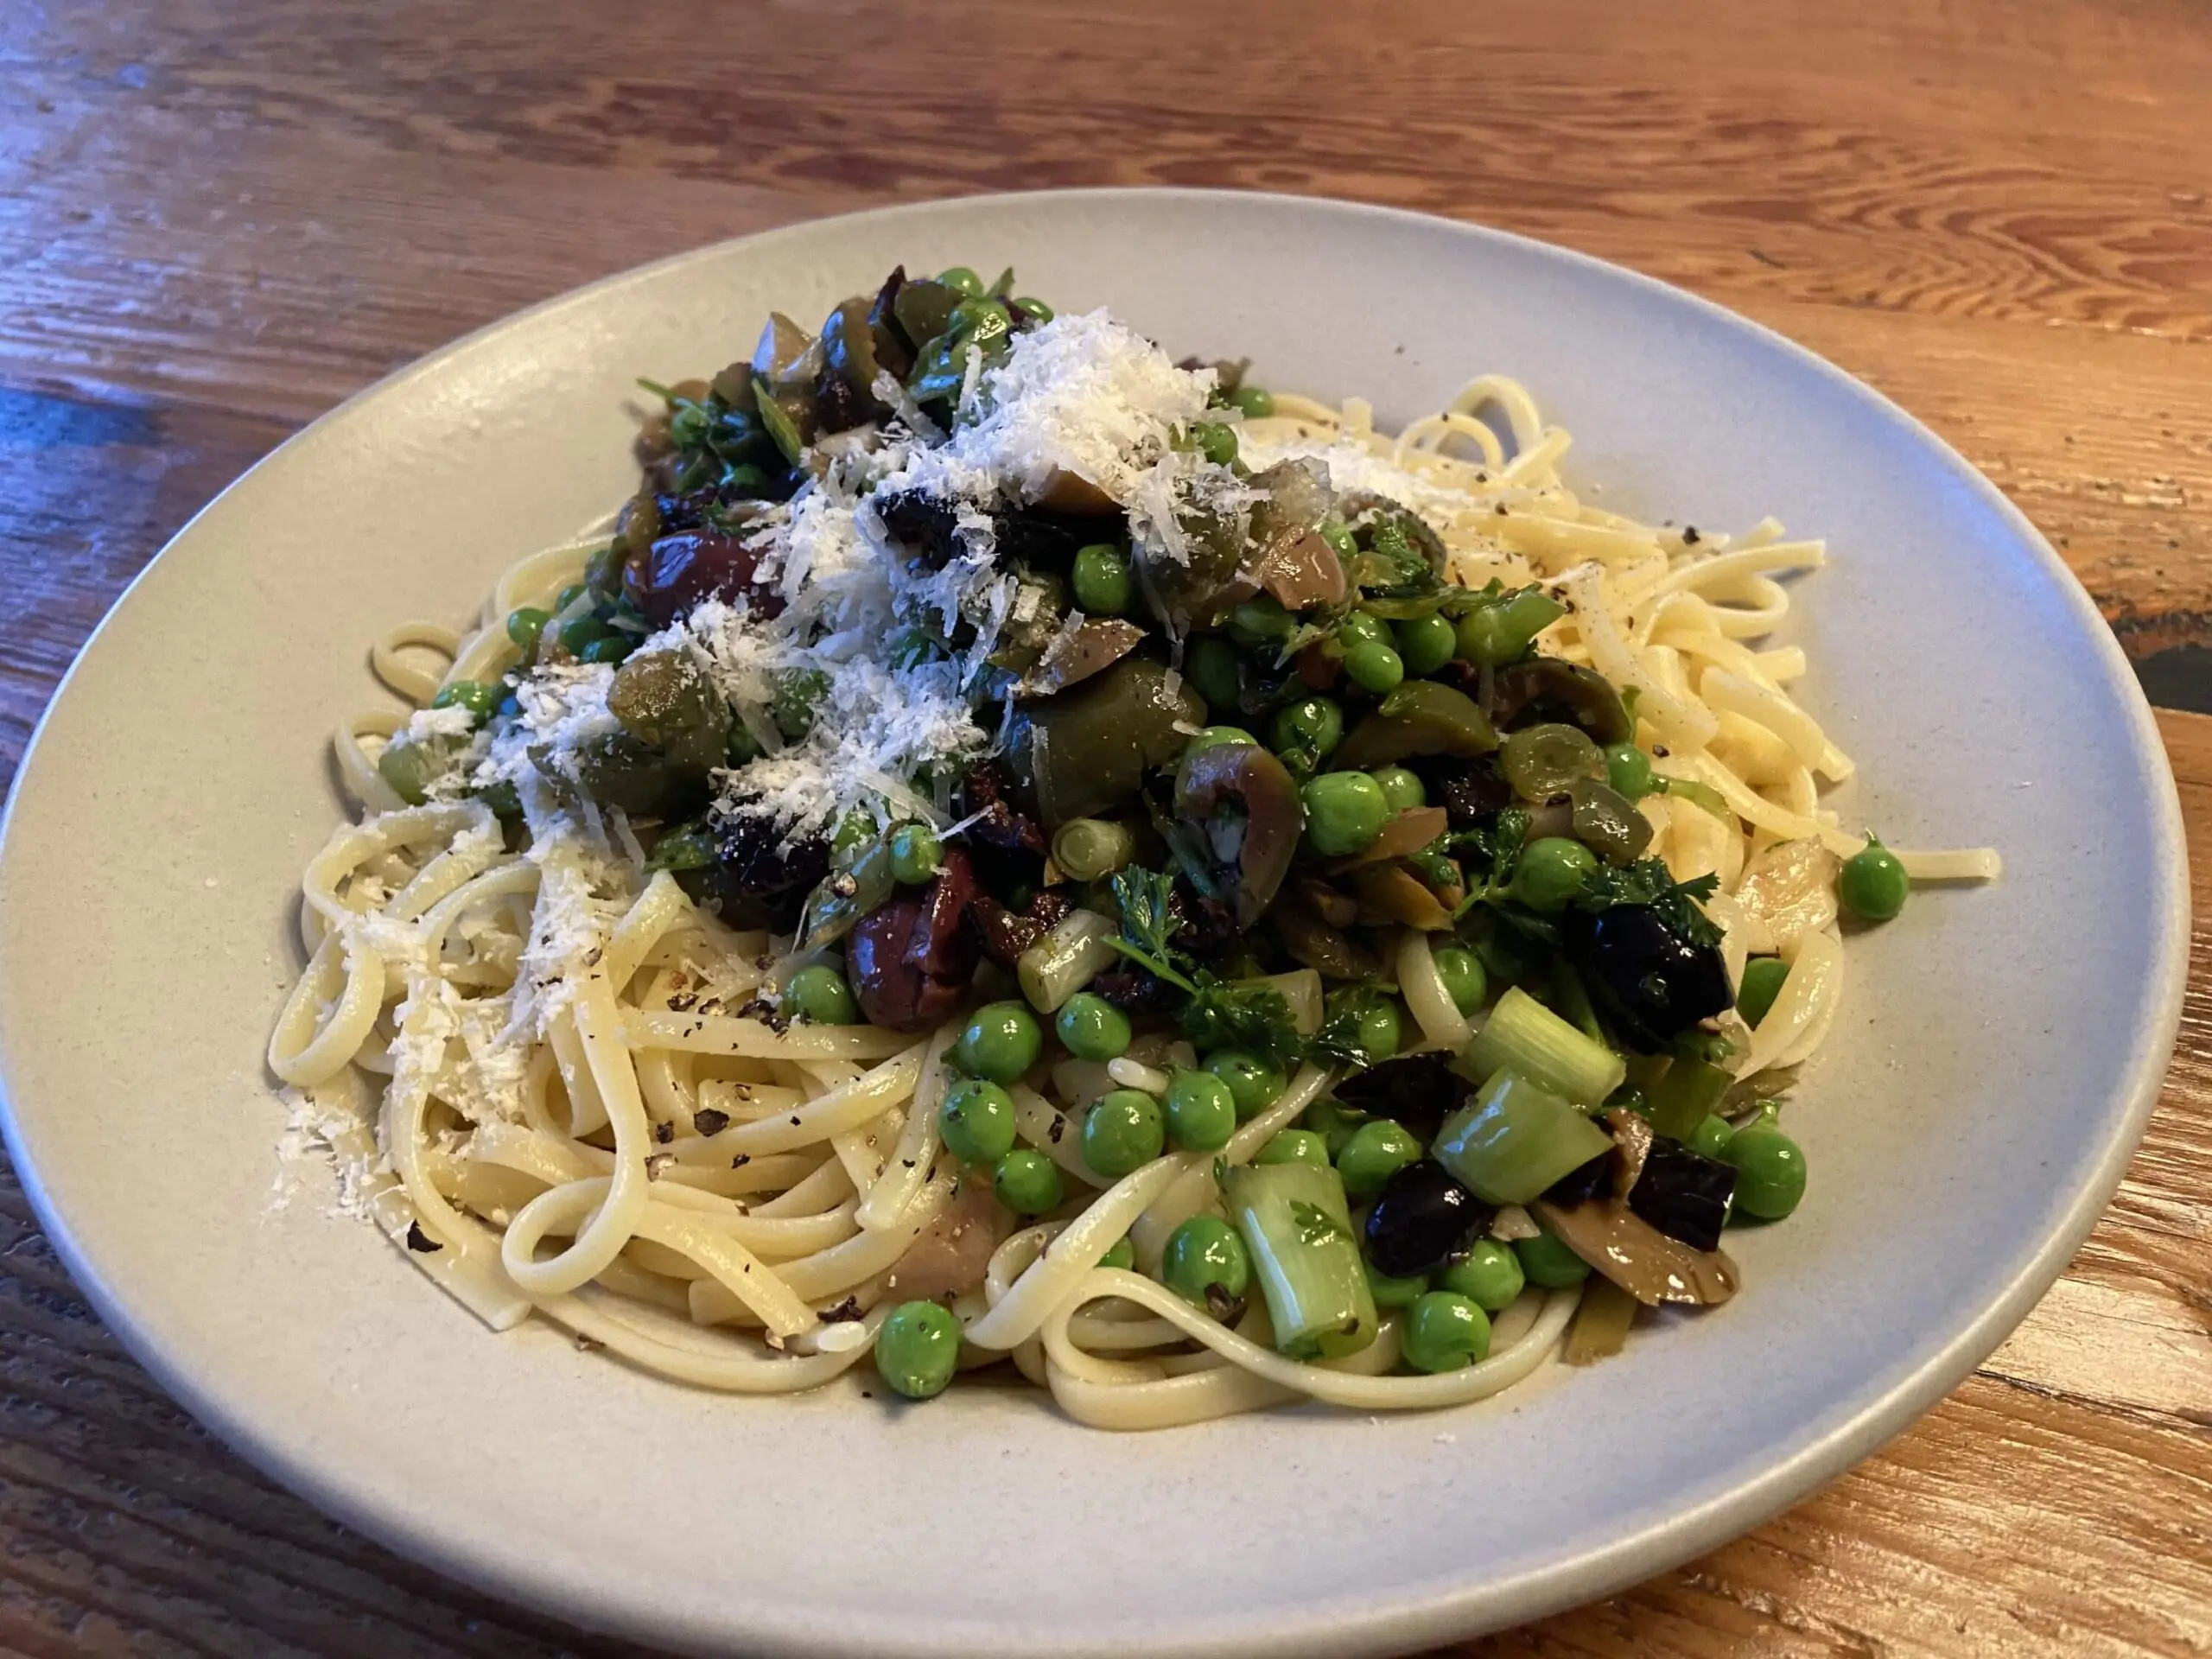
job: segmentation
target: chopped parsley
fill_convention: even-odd
[[[1350,1235],[1325,1209],[1307,1200],[1292,1199],[1289,1209],[1300,1241],[1310,1247],[1324,1244],[1334,1239],[1349,1239]]]

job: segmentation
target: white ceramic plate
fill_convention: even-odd
[[[0,851],[0,1073],[10,1145],[48,1230],[105,1318],[187,1407],[262,1467],[367,1534],[463,1578],[587,1624],[690,1649],[901,1654],[1364,1652],[1405,1647],[1524,1619],[1627,1584],[1751,1527],[1894,1434],[1990,1351],[2061,1269],[2113,1188],[2164,1071],[2183,983],[2185,894],[2177,805],[2152,724],[2112,637],[2042,538],[1954,453],[1885,400],[1787,342],[1675,290],[1573,254],[1444,221],[1324,201],[1196,193],[1111,191],[956,201],[833,220],[710,249],[601,283],[480,333],[360,396],[283,447],[199,516],[132,588],[80,658],[22,770]],[[495,1338],[410,1269],[370,1226],[325,1218],[320,1194],[270,1211],[280,1111],[259,1057],[292,974],[296,876],[336,817],[327,734],[367,693],[366,642],[397,620],[470,614],[504,563],[596,518],[632,488],[632,377],[707,373],[747,346],[770,307],[814,318],[896,263],[999,267],[1063,309],[1108,304],[1179,353],[1251,357],[1262,383],[1330,396],[1364,393],[1392,424],[1427,410],[1478,369],[1515,373],[1577,435],[1569,477],[1646,516],[1741,529],[1769,512],[1830,540],[1835,563],[1799,588],[1814,704],[1864,771],[1844,807],[1903,845],[1998,843],[2009,868],[1994,890],[1923,893],[1897,923],[1851,941],[1851,1001],[1790,1114],[1814,1171],[1810,1197],[1789,1226],[1737,1236],[1748,1289],[1726,1310],[1649,1331],[1622,1359],[1452,1414],[1376,1418],[1309,1408],[1134,1438],[1081,1430],[1033,1395],[974,1389],[908,1410],[843,1387],[791,1401],[692,1393],[580,1351],[547,1326]]]

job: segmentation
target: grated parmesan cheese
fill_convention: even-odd
[[[724,820],[767,820],[791,837],[819,832],[856,807],[878,817],[938,812],[913,786],[926,773],[939,784],[991,751],[1002,736],[977,724],[976,709],[1003,681],[989,660],[1007,627],[1034,622],[1047,591],[999,564],[993,509],[1036,501],[1066,475],[1096,486],[1170,547],[1179,544],[1178,506],[1200,497],[1227,512],[1245,512],[1253,495],[1228,473],[1170,448],[1174,429],[1204,416],[1216,381],[1212,372],[1180,370],[1160,349],[1103,311],[1061,317],[1014,337],[1000,362],[972,369],[958,398],[964,423],[947,437],[911,416],[879,431],[842,434],[809,455],[810,478],[790,500],[762,516],[747,541],[760,555],[754,581],[784,601],[779,615],[766,618],[745,600],[706,601],[639,648],[682,651],[704,671],[763,753],[716,775],[715,815]],[[517,690],[522,715],[505,726],[470,774],[476,786],[511,784],[573,781],[573,751],[620,728],[607,706],[612,667],[563,664],[533,671]],[[915,491],[951,507],[957,553],[937,569],[911,559],[887,534],[872,499]],[[794,675],[817,677],[823,689],[809,732],[786,742],[771,715],[779,690]],[[558,809],[569,844],[596,859],[613,850],[588,802]],[[958,644],[893,666],[886,644],[902,637]],[[532,940],[531,962],[550,957],[552,941]],[[591,908],[574,893],[561,902]]]

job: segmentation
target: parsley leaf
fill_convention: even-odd
[[[1328,1212],[1317,1205],[1306,1200],[1293,1199],[1289,1206],[1300,1241],[1309,1246],[1318,1246],[1339,1238],[1349,1239],[1349,1234]]]
[[[1304,1046],[1287,1002],[1279,991],[1263,985],[1242,985],[1220,980],[1201,969],[1192,997],[1179,1015],[1182,1033],[1201,1049],[1242,1048],[1279,1061],[1294,1061],[1302,1057]]]
[[[1365,984],[1342,988],[1328,995],[1324,1023],[1304,1044],[1307,1057],[1319,1063],[1346,1065],[1362,1071],[1371,1067],[1387,1056],[1376,1056],[1367,1046],[1366,1019],[1382,1002],[1382,995],[1374,985]]]
[[[1445,837],[1448,850],[1474,855],[1465,861],[1466,894],[1454,913],[1461,916],[1478,903],[1494,903],[1502,898],[1511,883],[1533,820],[1526,809],[1516,805],[1501,809],[1491,821]],[[1487,871],[1478,880],[1478,870],[1486,864]]]
[[[1718,889],[1718,877],[1710,873],[1681,884],[1675,881],[1662,859],[1648,858],[1620,868],[1602,865],[1587,877],[1577,903],[1584,910],[1599,912],[1617,904],[1641,904],[1649,906],[1669,931],[1694,946],[1717,946],[1722,934],[1699,906]]]
[[[1174,910],[1173,877],[1134,865],[1116,873],[1109,883],[1122,921],[1122,936],[1107,943],[1158,977],[1189,993],[1196,994],[1198,986],[1179,966],[1179,956],[1170,942],[1179,923]]]

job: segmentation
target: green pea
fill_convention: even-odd
[[[1610,786],[1632,802],[1654,792],[1654,774],[1649,756],[1633,743],[1620,742],[1605,746],[1603,751]]]
[[[1085,1111],[1081,1128],[1082,1153],[1090,1167],[1110,1179],[1119,1179],[1160,1156],[1165,1146],[1165,1127],[1160,1105],[1151,1095],[1134,1089],[1119,1089],[1104,1095]]]
[[[1332,1096],[1325,1096],[1308,1107],[1298,1121],[1304,1128],[1321,1136],[1329,1160],[1332,1165],[1358,1128],[1372,1120],[1370,1114],[1338,1101]]]
[[[1756,1119],[1734,1133],[1718,1155],[1738,1169],[1738,1179],[1732,1202],[1735,1210],[1761,1220],[1779,1220],[1791,1214],[1802,1198],[1807,1181],[1807,1164],[1801,1147],[1776,1126],[1777,1106],[1767,1102]]]
[[[861,1015],[855,998],[842,973],[825,963],[814,963],[800,969],[791,976],[784,990],[784,999],[801,1020],[814,1024],[842,1026],[861,1023]]]
[[[1490,1321],[1483,1309],[1470,1298],[1447,1291],[1429,1291],[1417,1299],[1407,1312],[1402,1333],[1403,1357],[1414,1370],[1431,1374],[1448,1372],[1480,1361],[1487,1355],[1491,1338]]]
[[[1300,791],[1306,816],[1306,836],[1313,850],[1328,858],[1359,853],[1374,842],[1392,813],[1380,785],[1365,772],[1346,772],[1323,774],[1306,782]]]
[[[984,1005],[970,1020],[955,1046],[955,1058],[962,1068],[972,1075],[1001,1084],[1015,1082],[1036,1063],[1042,1047],[1042,1033],[1032,1011],[1022,1001],[1005,1001]]]
[[[511,641],[518,647],[526,658],[534,656],[544,628],[551,618],[551,613],[541,608],[526,607],[512,611],[506,619],[505,628]]]
[[[1402,1042],[1402,1018],[1396,1002],[1387,997],[1363,997],[1357,1005],[1356,1040],[1372,1065],[1395,1057]]]
[[[1274,410],[1274,401],[1270,392],[1262,388],[1249,385],[1241,385],[1236,390],[1229,395],[1228,402],[1250,419],[1263,419],[1271,416]]]
[[[611,631],[596,615],[587,613],[572,619],[562,626],[558,637],[560,645],[572,656],[581,658],[586,647],[593,642],[607,635]]]
[[[1360,610],[1351,612],[1340,620],[1336,628],[1336,639],[1346,652],[1365,644],[1390,645],[1393,636],[1389,625],[1372,613]]]
[[[1226,1145],[1237,1123],[1235,1103],[1228,1085],[1208,1071],[1177,1070],[1163,1102],[1166,1128],[1173,1142],[1180,1149],[1205,1152],[1217,1151]]]
[[[1249,1252],[1238,1230],[1217,1217],[1200,1215],[1183,1222],[1170,1236],[1163,1251],[1160,1281],[1166,1288],[1192,1304],[1221,1318],[1230,1317],[1249,1287],[1251,1269]]]
[[[632,652],[637,642],[633,637],[626,633],[611,631],[587,642],[577,654],[581,661],[588,664],[620,664]]]
[[[498,706],[504,694],[499,684],[469,680],[454,682],[440,689],[431,702],[431,709],[463,708],[479,723],[489,719]]]
[[[1191,739],[1185,753],[1188,754],[1226,744],[1243,744],[1257,746],[1258,739],[1246,728],[1232,725],[1212,725],[1203,728]]]
[[[1320,1135],[1303,1129],[1291,1129],[1280,1132],[1260,1147],[1252,1160],[1257,1164],[1305,1163],[1325,1168],[1331,1166],[1326,1144]]]
[[[994,1189],[1001,1203],[1018,1216],[1041,1215],[1058,1207],[1065,1197],[1059,1167],[1046,1154],[1028,1148],[1009,1152],[999,1160],[994,1176]]]
[[[1102,1268],[1127,1271],[1133,1269],[1135,1263],[1135,1252],[1132,1242],[1125,1236],[1114,1243],[1101,1258],[1097,1265]]]
[[[1549,1232],[1540,1232],[1535,1237],[1514,1240],[1512,1249],[1528,1281],[1545,1288],[1564,1288],[1583,1282],[1592,1271],[1588,1264],[1569,1247]]]
[[[1354,647],[1346,653],[1344,664],[1346,676],[1361,689],[1379,696],[1392,690],[1405,679],[1406,666],[1397,650],[1389,645],[1370,642]]]
[[[555,614],[567,610],[569,606],[588,591],[585,582],[575,582],[564,587],[556,597],[554,608]]]
[[[957,1319],[945,1307],[934,1301],[915,1300],[901,1304],[885,1319],[875,1338],[874,1359],[879,1372],[890,1387],[908,1399],[930,1399],[944,1391],[957,1371],[963,1331]]]
[[[1283,1070],[1248,1052],[1224,1048],[1213,1053],[1205,1062],[1206,1069],[1223,1082],[1230,1091],[1238,1122],[1243,1122],[1258,1115],[1279,1097],[1287,1084]]]
[[[1382,790],[1387,802],[1394,813],[1421,806],[1427,803],[1425,787],[1418,775],[1404,766],[1392,766],[1377,769],[1370,774]]]
[[[1128,610],[1135,594],[1128,556],[1117,546],[1102,543],[1085,546],[1076,553],[1071,569],[1071,585],[1077,607],[1090,614],[1118,616]]]
[[[1210,709],[1217,711],[1234,709],[1237,705],[1240,690],[1238,664],[1236,650],[1225,640],[1210,636],[1193,642],[1185,653],[1183,671],[1185,677],[1206,702]]]
[[[1878,840],[1871,837],[1866,849],[1843,862],[1839,880],[1839,895],[1844,906],[1863,919],[1881,922],[1894,918],[1902,910],[1909,895],[1910,881],[1901,861]]]
[[[1351,559],[1359,551],[1354,533],[1341,519],[1332,516],[1325,519],[1319,528],[1319,534],[1341,559]]]
[[[1015,296],[1011,302],[1014,307],[1027,313],[1039,324],[1052,321],[1055,314],[1053,308],[1045,302],[1029,296]]]
[[[1488,1313],[1497,1313],[1518,1298],[1527,1281],[1520,1260],[1512,1249],[1492,1239],[1480,1240],[1462,1259],[1449,1265],[1439,1277],[1439,1287],[1470,1299]]]
[[[1363,1263],[1372,1299],[1378,1309],[1391,1310],[1407,1307],[1429,1289],[1429,1281],[1426,1275],[1401,1278],[1382,1274],[1370,1261]]]
[[[1432,958],[1456,1007],[1463,1014],[1471,1014],[1482,1006],[1487,996],[1487,976],[1478,955],[1461,946],[1446,946],[1433,949]]]
[[[1271,747],[1280,755],[1287,756],[1294,753],[1307,757],[1317,765],[1335,750],[1344,736],[1344,723],[1341,709],[1333,700],[1313,696],[1287,705],[1276,712],[1270,728]]]
[[[778,729],[787,741],[796,742],[806,736],[811,728],[820,705],[830,689],[828,676],[819,670],[790,670],[777,675],[772,693],[768,713]]]
[[[911,823],[902,824],[892,833],[889,842],[889,861],[893,880],[905,885],[919,885],[934,878],[943,863],[943,847],[934,830],[925,823]]]
[[[1196,422],[1189,429],[1191,440],[1205,460],[1213,465],[1228,467],[1238,459],[1238,443],[1234,428],[1227,423],[1210,422]]]
[[[939,1111],[939,1132],[946,1148],[964,1163],[995,1165],[1012,1151],[1016,1135],[1015,1108],[1006,1090],[995,1083],[976,1078],[962,1079],[947,1091]]]
[[[1563,837],[1543,837],[1529,844],[1522,854],[1510,886],[1511,897],[1529,908],[1550,914],[1565,911],[1597,868],[1597,858],[1580,842]]]
[[[1359,1127],[1349,1139],[1334,1161],[1348,1196],[1357,1201],[1375,1196],[1399,1169],[1421,1158],[1422,1144],[1402,1126],[1389,1119],[1376,1119]]]
[[[1396,646],[1407,673],[1418,677],[1432,674],[1452,658],[1457,650],[1457,632],[1452,622],[1438,614],[1401,621],[1394,628]]]
[[[1734,1131],[1726,1119],[1715,1114],[1709,1114],[1700,1121],[1684,1143],[1688,1150],[1708,1158],[1719,1159]]]
[[[1746,961],[1737,999],[1737,1010],[1749,1024],[1756,1027],[1770,1010],[1789,974],[1789,965],[1777,957],[1753,957]]]
[[[1074,994],[1055,1015],[1055,1029],[1062,1045],[1077,1059],[1096,1062],[1109,1061],[1125,1053],[1133,1038],[1128,1015],[1105,998],[1086,991]]]
[[[953,266],[939,273],[936,281],[968,298],[981,298],[985,293],[985,286],[978,274],[973,269],[963,266]]]

